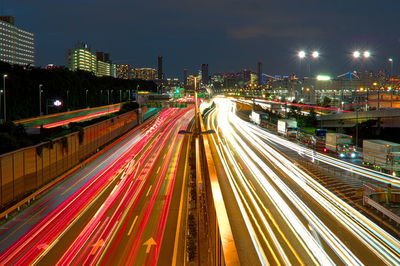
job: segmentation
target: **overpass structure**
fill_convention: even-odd
[[[382,109],[370,111],[360,111],[344,113],[340,113],[328,115],[322,115],[317,117],[320,127],[354,127],[358,123],[369,121],[376,121],[376,126],[383,127],[400,127],[400,109],[394,108],[385,108],[387,109]]]

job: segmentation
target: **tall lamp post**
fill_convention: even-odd
[[[356,150],[358,146],[358,140],[359,130],[358,125],[359,127],[358,122],[358,117],[359,107],[357,104],[355,109],[356,113],[356,133],[355,138]]]
[[[8,76],[9,75],[5,74],[3,76],[3,85],[4,101],[4,121],[5,123],[7,119],[6,116],[6,90],[5,81]]]
[[[86,96],[86,106],[88,109],[88,89],[85,90]]]
[[[311,57],[314,59],[318,59],[320,55],[321,54],[317,51],[313,51],[311,54]],[[309,70],[308,68],[310,75],[311,73],[311,62],[309,59],[309,65],[308,63]]]
[[[371,52],[367,50],[366,50],[363,52],[362,52],[358,50],[357,50],[352,53],[352,55],[353,59],[357,60],[361,58],[365,59],[366,60],[370,58],[371,56]],[[368,100],[369,102],[368,95],[369,91],[367,88],[366,92],[367,90],[367,99],[366,112],[368,108]]]
[[[42,88],[43,84],[39,84],[39,116],[42,116],[42,100],[41,102],[42,98],[42,91],[43,93]]]
[[[390,77],[394,76],[393,75],[393,67],[394,59],[392,58],[388,58],[388,62],[390,63]]]
[[[362,57],[362,58],[367,59],[371,57],[371,52],[367,50],[366,50],[363,52],[362,52],[358,50],[357,50],[353,52],[352,55],[354,59],[358,59]]]
[[[298,52],[298,57],[300,61],[300,73],[302,69],[302,62],[305,58],[306,57],[306,53],[305,51],[302,51]]]
[[[310,59],[308,61],[308,65],[307,63],[308,69],[308,73],[311,74],[311,59],[318,59],[320,55],[321,54],[317,51],[314,51],[310,52]],[[301,67],[302,60],[308,59],[307,58],[307,52],[302,50],[298,52],[298,57],[300,60],[300,69]]]
[[[66,93],[66,103],[67,111],[69,111],[69,90],[67,90]]]
[[[2,113],[2,99],[3,89],[0,89],[0,125],[2,121],[2,119],[1,115]]]

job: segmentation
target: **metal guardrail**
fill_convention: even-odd
[[[363,196],[363,204],[365,205],[369,205],[371,206],[382,213],[383,214],[394,221],[398,224],[400,224],[400,217],[394,213],[387,209],[383,206],[377,202],[367,196]]]

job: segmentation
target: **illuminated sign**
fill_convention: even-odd
[[[331,77],[326,75],[318,75],[317,78],[318,81],[327,81],[331,80]]]

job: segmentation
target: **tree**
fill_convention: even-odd
[[[332,101],[331,98],[330,98],[326,96],[323,98],[322,106],[325,107],[331,106],[330,105]]]
[[[110,95],[110,99],[114,99],[114,102],[119,102],[119,91],[124,92],[138,89],[156,92],[158,87],[153,81],[137,80],[139,79],[130,80],[118,79],[111,77],[97,77],[92,73],[84,71],[78,71],[74,72],[70,71],[65,68],[58,68],[49,70],[31,67],[26,67],[0,62],[0,72],[9,75],[6,80],[7,96],[7,118],[14,120],[37,116],[39,113],[39,85],[42,84],[42,110],[44,110],[48,99],[53,99],[55,98],[63,100],[64,104],[58,111],[74,110],[75,109],[86,108],[86,90],[88,90],[88,105],[92,107],[103,105],[107,103],[107,95]],[[127,101],[126,96],[121,100]],[[111,97],[114,93],[114,98]]]
[[[306,117],[305,122],[307,127],[312,127],[316,125],[317,121],[316,113],[314,109],[315,108],[311,108],[310,112],[309,113]]]

